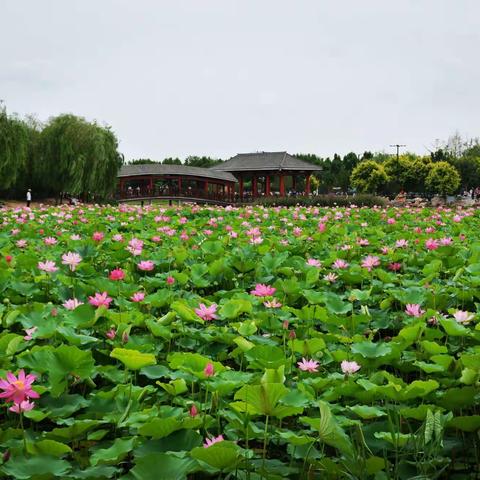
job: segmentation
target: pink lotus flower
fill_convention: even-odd
[[[168,276],[166,279],[166,283],[169,285],[173,285],[175,282],[175,278],[171,276]]]
[[[94,232],[92,236],[92,239],[97,242],[98,242],[102,241],[104,237],[104,233],[102,232]]]
[[[123,242],[123,236],[120,234],[116,234],[112,236],[112,240],[116,242]]]
[[[206,438],[205,441],[204,445],[203,443],[204,448],[208,448],[217,443],[224,441],[224,439],[223,435],[219,435],[219,436],[211,438],[211,439]]]
[[[204,374],[206,377],[210,377],[214,375],[214,373],[215,373],[213,364],[209,362],[205,367],[204,370]]]
[[[472,321],[475,316],[474,314],[467,311],[463,311],[459,310],[453,314],[453,316],[458,323],[463,324],[468,324]]]
[[[417,317],[418,317],[422,316],[425,312],[425,310],[422,310],[420,305],[418,304],[407,304],[406,306],[405,313],[410,316]]]
[[[65,308],[68,310],[74,310],[79,306],[85,304],[75,298],[74,298],[66,300],[63,304],[64,308]]]
[[[125,277],[125,273],[122,269],[118,268],[113,270],[112,270],[109,275],[109,279],[115,281],[119,281],[124,279]]]
[[[62,264],[67,265],[68,265],[71,271],[75,271],[76,268],[83,258],[77,253],[71,252],[69,252],[63,255],[62,256]]]
[[[272,296],[275,292],[276,288],[273,287],[268,285],[262,284],[256,284],[255,289],[249,292],[253,295],[260,297]]]
[[[126,246],[127,250],[135,256],[138,256],[142,254],[143,246],[143,241],[139,240],[140,239],[133,238],[129,243],[127,247]]]
[[[368,246],[369,244],[369,243],[368,239],[364,239],[360,238],[358,239],[357,240],[357,244],[360,246]]]
[[[113,328],[112,328],[105,333],[106,337],[112,340],[115,338],[116,334],[116,330]]]
[[[80,240],[81,239],[80,235],[76,234],[72,234],[70,237],[71,240],[76,241]]]
[[[12,401],[15,403],[20,404],[24,401],[30,398],[39,398],[40,395],[31,388],[31,384],[36,380],[36,376],[32,374],[26,375],[23,369],[18,372],[18,378],[11,372],[7,372],[7,380],[0,379],[0,389],[4,391],[0,394],[0,398],[4,398],[8,402]]]
[[[189,415],[193,418],[197,416],[198,414],[198,410],[195,404],[192,404],[189,410]]]
[[[143,301],[145,297],[145,293],[143,292],[136,292],[131,296],[131,300],[134,302],[141,302]]]
[[[319,362],[318,362],[314,360],[308,360],[302,357],[302,361],[297,362],[298,367],[303,371],[314,372],[318,372]]]
[[[306,265],[315,267],[320,268],[322,265],[320,261],[316,259],[313,258],[309,258],[306,263]]]
[[[57,268],[55,262],[48,260],[44,262],[39,262],[37,266],[39,270],[44,271],[50,273],[52,273],[58,270],[58,266]]]
[[[437,240],[435,239],[429,238],[425,243],[426,248],[429,250],[436,250],[439,246],[439,244]]]
[[[440,245],[444,246],[448,246],[453,244],[453,239],[450,237],[444,237],[440,239]]]
[[[334,273],[330,272],[332,273],[329,273],[323,277],[324,279],[325,280],[331,283],[334,283],[338,278],[338,276]]]
[[[25,400],[19,403],[15,403],[8,409],[11,411],[19,414],[23,412],[29,411],[33,409],[35,405],[34,402],[30,402],[27,400]]]
[[[27,241],[22,239],[16,242],[16,246],[19,248],[25,248],[27,245]]]
[[[138,269],[144,271],[151,271],[154,269],[155,265],[153,261],[142,261],[137,264]]]
[[[393,262],[388,265],[388,269],[395,272],[400,270],[402,267],[403,266],[399,263],[397,262]]]
[[[348,263],[341,259],[336,259],[332,266],[332,267],[336,269],[347,269],[349,265]]]
[[[198,308],[195,309],[195,313],[201,318],[205,321],[208,321],[219,318],[216,316],[217,306],[215,303],[211,305],[207,308],[205,304],[201,303],[200,303]]]
[[[369,272],[375,267],[380,265],[380,261],[378,257],[369,255],[362,261],[361,265],[362,267],[367,269]]]
[[[341,362],[341,368],[343,373],[347,375],[352,374],[358,371],[361,367],[357,362],[354,361],[350,362],[345,360]]]
[[[57,241],[54,237],[46,237],[44,240],[45,245],[50,245],[48,246],[54,245],[58,242]]]
[[[283,305],[281,303],[277,301],[278,300],[274,298],[273,300],[263,302],[264,306],[267,308],[279,308]]]
[[[397,239],[395,246],[398,248],[404,248],[408,247],[408,241],[404,239],[399,239],[398,241]]]
[[[89,303],[92,305],[97,307],[97,308],[104,305],[107,309],[112,301],[112,298],[108,297],[107,291],[102,293],[95,293],[95,296],[89,296]]]
[[[28,341],[32,339],[32,335],[35,333],[38,328],[38,327],[35,326],[27,329],[25,329],[26,335],[22,338],[24,338],[24,340]]]

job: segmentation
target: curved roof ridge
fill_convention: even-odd
[[[127,164],[122,166],[117,176],[120,178],[122,177],[158,175],[176,175],[193,176],[233,182],[237,182],[237,179],[231,173],[224,171],[217,171],[212,169],[182,165],[168,164],[156,164],[134,164],[136,165]]]

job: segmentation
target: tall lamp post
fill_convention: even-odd
[[[396,152],[397,162],[399,159],[399,149],[403,147],[407,147],[406,146],[405,144],[392,144],[394,145],[390,145],[390,147],[396,147]]]

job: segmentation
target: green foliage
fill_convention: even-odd
[[[385,186],[389,179],[389,178],[383,166],[372,160],[366,160],[357,165],[352,172],[351,177],[351,182],[353,187],[357,188],[359,192],[366,193],[375,193],[381,190]]]
[[[32,180],[28,174],[34,151],[37,132],[35,126],[14,116],[8,116],[6,110],[0,103],[0,173],[1,183],[0,190],[6,191],[10,188],[19,184],[23,185],[28,181]]]
[[[38,161],[34,165],[34,171],[36,176],[45,190],[49,190],[53,193],[64,192],[80,195],[89,192],[105,196],[115,190],[117,179],[117,173],[123,162],[122,158],[118,151],[118,141],[110,128],[101,126],[96,123],[91,123],[82,118],[67,114],[55,117],[50,120],[40,134],[39,142],[41,155]]]
[[[441,161],[433,164],[425,180],[425,186],[430,192],[442,195],[454,194],[459,188],[461,179],[459,174],[455,167],[446,162]]]

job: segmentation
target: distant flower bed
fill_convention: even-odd
[[[316,196],[304,199],[310,206],[293,206],[300,198],[280,199],[292,203],[292,208],[253,206],[244,208],[183,206],[172,208],[127,206],[109,207],[77,206],[3,211],[0,232],[0,313],[3,328],[0,334],[0,395],[2,422],[0,471],[5,478],[131,479],[152,480],[221,478],[238,479],[325,478],[342,479],[474,478],[478,471],[478,448],[480,384],[480,271],[479,212],[473,209],[418,209],[384,208],[376,197],[355,197],[345,200],[346,207],[322,208],[314,205]]]

